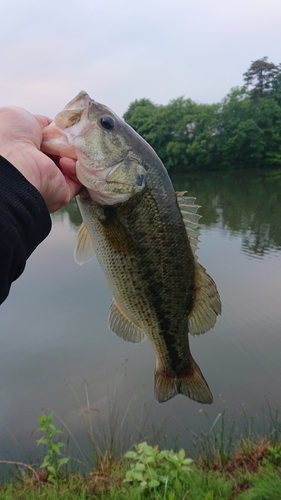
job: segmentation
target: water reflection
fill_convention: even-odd
[[[70,203],[57,212],[53,213],[52,215],[52,219],[56,222],[60,222],[64,220],[65,215],[67,215],[70,226],[71,227],[75,229],[80,226],[82,222],[82,218],[79,210],[78,205],[75,199],[73,199]]]
[[[242,251],[251,256],[255,255],[261,257],[271,250],[279,251],[281,247],[281,170],[270,171],[251,170],[249,171],[236,171],[225,173],[200,174],[200,177],[191,178],[180,176],[173,176],[174,189],[187,189],[191,196],[196,196],[198,204],[202,205],[200,212],[203,216],[201,223],[208,228],[214,225],[228,231],[232,234],[242,234]]]

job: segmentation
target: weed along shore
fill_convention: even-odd
[[[253,430],[254,420],[245,416],[244,432],[237,437],[234,424],[230,426],[226,425],[225,413],[219,414],[210,427],[209,432],[195,437],[194,444],[198,451],[160,449],[158,445],[149,444],[148,440],[138,443],[126,452],[114,457],[110,441],[104,450],[94,449],[95,466],[85,473],[78,472],[72,456],[66,456],[65,431],[56,427],[53,421],[54,413],[39,416],[37,430],[42,435],[37,441],[37,447],[44,447],[44,456],[41,464],[28,464],[6,460],[0,460],[0,465],[9,467],[10,479],[3,482],[0,486],[0,500],[35,500],[40,499],[51,500],[88,500],[92,499],[109,500],[139,500],[143,499],[164,500],[235,500],[279,500],[281,496],[281,425],[279,417],[279,409],[269,409],[267,435],[254,435]]]

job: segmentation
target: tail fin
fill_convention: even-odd
[[[165,372],[159,363],[157,363],[155,374],[155,398],[160,402],[165,402],[178,394],[182,394],[200,403],[208,404],[212,403],[213,399],[211,392],[205,379],[199,367],[193,359],[188,369],[178,374]]]

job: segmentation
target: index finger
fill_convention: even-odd
[[[63,157],[59,159],[59,163],[62,171],[64,175],[71,177],[76,177],[76,160],[64,157]]]

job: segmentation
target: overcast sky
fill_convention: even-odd
[[[22,106],[35,113],[41,113],[52,117],[82,89],[87,91],[92,98],[107,105],[121,116],[133,100],[145,97],[159,104],[166,104],[172,99],[182,96],[204,103],[218,102],[228,93],[231,87],[243,84],[243,74],[254,60],[266,56],[276,64],[281,63],[281,0],[40,0],[0,0],[0,106],[11,104]]]

